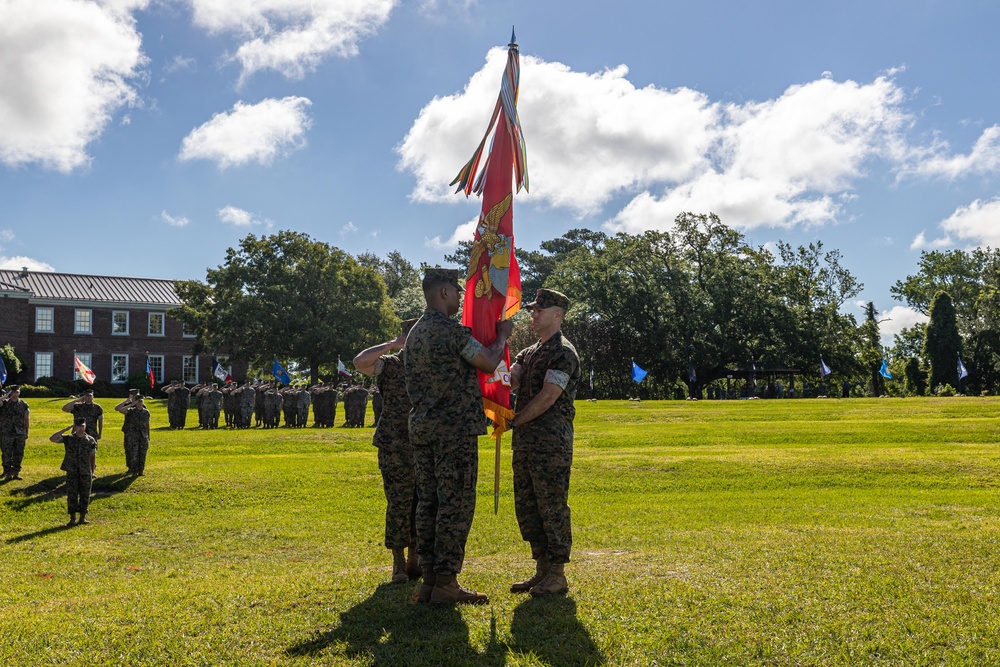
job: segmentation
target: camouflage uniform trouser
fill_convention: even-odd
[[[15,435],[0,435],[0,455],[2,455],[2,465],[4,473],[19,473],[23,459],[24,452],[25,448],[26,438]]]
[[[149,441],[144,434],[136,434],[126,433],[124,437],[124,444],[126,464],[129,472],[144,472],[145,463],[149,445]]]
[[[174,406],[172,407],[168,406],[168,415],[170,427],[173,428],[183,429],[185,426],[186,416],[187,410],[182,406]]]
[[[569,563],[572,538],[568,494],[572,452],[540,452],[513,450],[513,481],[516,516],[522,538],[530,544],[533,559],[545,558],[551,563]]]
[[[414,446],[414,462],[418,500],[416,515],[417,550],[421,567],[433,566],[435,572],[441,574],[457,574],[461,571],[467,541],[475,511],[478,470],[478,438],[474,436],[463,436],[440,441],[430,445]]]
[[[417,501],[413,451],[408,447],[402,450],[378,449],[378,463],[382,478],[387,503],[385,519],[385,548],[393,549],[406,547],[416,542],[415,517]]]
[[[68,509],[68,514],[86,513],[88,510],[92,486],[92,475],[89,467],[79,471],[67,471],[66,485]]]

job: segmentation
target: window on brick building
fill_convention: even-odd
[[[182,368],[182,382],[190,384],[196,384],[198,380],[198,357],[194,355],[186,355],[183,357]]]
[[[36,307],[36,315],[35,332],[45,332],[50,333],[54,331],[54,309],[50,307]]]
[[[92,333],[92,311],[89,309],[75,309],[74,314],[74,333],[79,334],[88,334]]]
[[[148,336],[165,336],[165,314],[161,312],[157,313],[153,312],[148,315]]]
[[[84,365],[93,371],[92,358],[92,353],[85,353],[77,352],[76,356],[80,361]],[[77,370],[75,362],[73,363],[73,379],[78,381],[81,377]]]
[[[112,335],[129,335],[129,311],[112,311]]]
[[[51,377],[53,372],[53,352],[35,352],[35,381],[42,377]]]
[[[149,365],[154,377],[156,383],[164,383],[164,355],[148,355]]]
[[[111,383],[124,383],[128,381],[129,359],[127,354],[112,354],[111,359]]]

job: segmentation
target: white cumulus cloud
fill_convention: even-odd
[[[275,158],[303,148],[306,144],[305,134],[312,122],[306,111],[312,102],[307,98],[289,96],[282,99],[268,98],[256,104],[236,103],[231,111],[217,114],[209,121],[195,129],[184,138],[179,156],[182,161],[201,159],[213,161],[222,169],[254,163],[269,165]]]
[[[165,209],[161,213],[161,219],[167,224],[174,227],[184,227],[191,223],[189,219],[183,216],[171,216]]]
[[[248,211],[229,205],[227,205],[218,211],[218,216],[222,222],[237,227],[250,227],[262,225],[269,229],[273,226],[272,221],[265,219],[260,219]]]
[[[329,55],[348,57],[357,55],[359,42],[379,29],[388,19],[398,0],[188,0],[193,9],[195,25],[213,34],[223,33],[234,34],[243,41],[231,57],[242,66],[241,80],[260,70],[274,70],[289,78],[301,78],[320,64]]]
[[[821,224],[835,220],[854,195],[852,185],[864,176],[869,161],[883,159],[896,166],[912,154],[903,137],[913,120],[903,108],[904,94],[888,74],[865,83],[824,78],[788,88],[778,99],[725,106],[692,89],[635,88],[624,65],[597,73],[574,72],[565,65],[522,56],[521,88],[518,109],[526,139],[532,192],[524,200],[567,210],[578,216],[600,213],[615,197],[627,196],[630,200],[609,218],[609,228],[633,232],[670,226],[682,211],[715,212],[728,224],[743,229]],[[418,201],[458,201],[447,186],[479,142],[497,95],[507,50],[491,49],[484,67],[474,74],[461,92],[432,100],[423,108],[398,148],[399,168],[413,173],[417,181],[411,197]]]
[[[881,311],[879,318],[879,326],[880,336],[884,345],[891,345],[894,335],[898,334],[905,328],[911,328],[915,325],[930,320],[927,316],[908,306],[895,306],[890,309]]]
[[[31,271],[46,272],[54,272],[55,268],[51,265],[45,262],[24,256],[14,256],[12,257],[0,256],[0,269],[11,270],[19,270],[25,267]]]
[[[138,102],[137,92],[130,82],[144,71],[147,60],[141,50],[141,39],[131,12],[146,6],[149,0],[106,0],[102,3],[79,0],[3,0],[0,4],[0,162],[13,166],[36,163],[66,173],[89,163],[87,146],[101,134],[117,110]]]
[[[900,160],[906,152],[901,135],[911,120],[901,108],[904,95],[891,79],[881,77],[870,83],[840,82],[825,78],[787,89],[779,99],[726,106],[715,129],[718,135],[707,156],[709,165],[691,178],[663,187],[661,193],[642,192],[611,220],[611,229],[633,232],[651,228],[669,228],[677,215],[683,211],[715,212],[729,225],[744,229],[820,224],[834,221],[841,214],[843,202],[851,200],[852,183],[863,176],[866,163],[873,159]]]
[[[458,225],[450,238],[443,240],[439,235],[425,240],[424,246],[437,250],[448,251],[454,251],[461,241],[473,241],[478,223],[478,216],[467,222]]]
[[[911,245],[911,249],[935,249],[957,245],[1000,247],[1000,196],[986,201],[977,199],[967,206],[960,207],[950,216],[939,224],[939,228],[944,232],[944,236],[933,240],[928,240],[924,231],[920,232]]]
[[[995,125],[986,129],[978,139],[969,153],[962,155],[946,155],[948,144],[941,144],[928,151],[928,155],[917,161],[915,165],[906,170],[905,175],[912,174],[928,177],[940,177],[950,180],[969,175],[982,175],[1000,171],[1000,126]]]
[[[593,74],[574,72],[566,66],[523,55],[518,111],[527,142],[532,194],[525,199],[571,210],[578,215],[595,213],[616,194],[655,183],[688,179],[707,167],[706,153],[714,139],[718,110],[704,95],[689,89],[664,90],[651,87],[638,89],[626,79],[625,66]],[[400,168],[412,172],[418,180],[412,197],[418,201],[458,201],[448,184],[467,161],[483,135],[497,97],[507,51],[497,47],[489,52],[484,67],[474,75],[460,94],[436,98],[424,107],[398,149]]]

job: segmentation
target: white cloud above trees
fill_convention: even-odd
[[[351,57],[357,54],[359,41],[375,33],[388,19],[398,0],[188,0],[193,10],[194,24],[212,34],[232,34],[242,41],[230,58],[242,66],[241,80],[261,70],[274,70],[291,79],[300,79],[313,70],[328,56]]]
[[[69,172],[89,164],[88,145],[100,136],[117,111],[137,102],[138,96],[133,82],[144,73],[147,61],[141,50],[141,39],[130,12],[148,5],[147,0],[106,0],[102,2],[87,2],[83,0],[6,0],[0,3],[0,162],[12,167],[35,163],[56,171]]]
[[[214,115],[211,120],[196,128],[183,139],[179,159],[183,161],[203,159],[215,162],[222,169],[254,163],[265,165],[271,164],[276,158],[301,149],[306,145],[305,135],[312,123],[307,111],[312,101],[302,97],[286,97],[282,99],[269,98],[255,104],[237,102],[230,111]]]

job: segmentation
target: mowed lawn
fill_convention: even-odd
[[[516,526],[511,489],[509,435],[504,441],[499,515],[493,515],[493,440],[482,438],[478,506],[461,581],[492,596],[489,606],[438,609],[410,603],[415,584],[389,585],[389,553],[382,545],[384,501],[370,428],[169,432],[164,402],[151,402],[154,429],[145,478],[126,477],[119,416],[108,399],[89,525],[66,529],[66,500],[59,490],[61,447],[47,442],[49,434],[70,423],[58,409],[64,400],[30,400],[33,423],[21,481],[0,484],[0,665],[996,665],[1000,654],[1000,398],[937,398],[704,402],[579,402],[571,496],[575,542],[568,597],[538,601],[506,592],[510,583],[531,573],[531,563]]]

